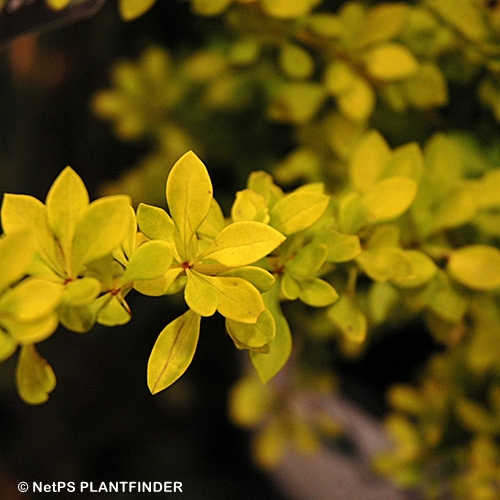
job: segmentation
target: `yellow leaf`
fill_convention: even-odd
[[[224,228],[226,224],[223,213],[217,201],[213,197],[211,204],[210,209],[206,218],[196,232],[201,236],[203,236],[210,239],[214,239],[220,232]]]
[[[208,249],[196,258],[197,262],[208,258],[212,259],[227,267],[239,267],[248,265],[259,260],[269,254],[285,240],[285,237],[275,229],[265,224],[253,221],[242,221],[235,222],[225,227],[216,237]]]
[[[359,238],[357,235],[343,234],[334,230],[328,230],[320,232],[315,238],[315,241],[325,244],[328,248],[328,252],[326,258],[327,262],[347,262],[351,260],[361,253],[361,246]]]
[[[225,317],[243,323],[255,324],[258,320],[259,315],[266,309],[263,301],[262,296],[254,286],[244,279],[232,277],[222,277],[202,276],[217,292],[219,301],[217,307],[218,312]]]
[[[276,467],[284,456],[290,440],[290,430],[283,425],[282,421],[273,418],[263,429],[259,430],[254,438],[252,449],[254,458],[259,466],[265,468],[272,468]]]
[[[347,234],[353,234],[357,232],[368,223],[369,217],[369,213],[367,208],[362,199],[361,195],[357,192],[350,192],[340,200],[338,211],[338,219],[340,231]]]
[[[314,60],[308,51],[299,45],[292,43],[285,43],[282,47],[280,53],[280,65],[284,73],[290,78],[305,79],[310,77],[314,71]]]
[[[190,255],[190,247],[191,239],[195,237],[195,233],[207,216],[210,210],[213,193],[211,181],[205,165],[193,152],[189,151],[176,162],[169,175],[166,187],[167,200],[171,215],[180,237],[182,247],[177,249],[184,263],[192,259],[195,255]]]
[[[72,0],[46,0],[49,7],[53,9],[54,10],[61,10],[66,7],[68,6],[71,1]]]
[[[29,322],[37,320],[52,313],[58,305],[62,296],[62,286],[55,283],[35,278],[28,278],[3,294],[0,300],[0,312],[12,315],[17,320],[23,322]]]
[[[236,222],[241,221],[255,221],[267,224],[270,218],[269,215],[266,201],[263,196],[250,189],[246,189],[236,193],[236,198],[231,210],[231,219]]]
[[[453,278],[462,284],[470,288],[478,290],[493,290],[500,287],[500,250],[491,246],[477,244],[463,247],[452,252],[448,262],[447,268]]]
[[[262,0],[262,6],[270,16],[285,19],[297,17],[307,14],[318,0]]]
[[[187,283],[184,292],[184,297],[187,304],[192,310],[201,316],[210,316],[214,314],[219,304],[219,297],[217,292],[211,283],[206,279],[205,275],[199,273],[193,270],[187,270]]]
[[[105,304],[98,310],[96,320],[101,325],[110,327],[113,326],[123,325],[129,322],[131,318],[131,312],[129,307],[124,298],[119,295],[114,295],[106,294],[109,296],[101,296],[96,303],[101,301]]]
[[[328,311],[328,316],[330,319],[337,327],[348,341],[358,344],[362,343],[366,339],[367,331],[367,321],[365,316],[355,303],[347,295],[343,295]]]
[[[17,350],[18,344],[12,336],[0,329],[0,362],[2,362],[9,358]]]
[[[300,288],[299,299],[306,304],[313,307],[323,307],[333,304],[339,297],[339,296],[335,289],[327,282],[318,278],[306,278],[298,282]]]
[[[5,328],[16,341],[21,344],[27,344],[40,342],[51,336],[57,328],[58,324],[58,315],[54,312],[28,322],[24,321],[20,321],[16,318],[11,316],[6,316],[2,318],[2,323]]]
[[[258,350],[270,342],[274,340],[276,333],[276,325],[273,315],[266,309],[259,315],[258,320],[255,324],[251,324],[241,323],[230,319],[226,319],[226,329],[238,348],[253,350]]]
[[[348,64],[340,60],[335,60],[330,63],[327,68],[324,75],[324,84],[327,91],[334,96],[340,95],[344,92],[348,91],[355,82],[356,78],[355,73]]]
[[[178,277],[184,271],[182,267],[174,267],[170,269],[160,277],[152,280],[138,281],[134,282],[134,289],[145,295],[152,296],[161,296],[169,293],[171,288]]]
[[[29,344],[22,347],[16,370],[16,382],[19,395],[26,403],[34,405],[42,404],[48,400],[49,395],[54,389],[56,385],[56,377],[50,365],[38,353],[33,344]]]
[[[83,306],[88,304],[98,296],[101,291],[101,283],[98,279],[91,277],[84,277],[80,279],[70,281],[66,284],[63,299],[67,303],[76,306]]]
[[[36,244],[35,240],[31,232],[27,230],[18,230],[7,235],[3,235],[0,239],[0,293],[10,285],[20,280],[26,274],[35,254]]]
[[[396,176],[384,179],[372,186],[363,196],[363,202],[370,214],[372,222],[378,222],[393,219],[403,214],[412,204],[417,191],[417,182],[410,178]]]
[[[230,390],[229,395],[229,413],[232,421],[238,426],[250,428],[262,421],[271,409],[274,399],[270,389],[255,377],[248,376],[237,381]]]
[[[393,283],[400,287],[409,288],[419,287],[428,282],[436,275],[437,267],[433,260],[425,254],[416,250],[406,250],[405,255],[410,259],[412,268],[413,270],[411,274],[407,276],[398,276],[393,279]]]
[[[412,262],[403,250],[395,247],[380,247],[371,249],[364,250],[356,259],[366,274],[373,279],[377,281],[384,282],[393,279],[403,279],[412,276],[413,270]]]
[[[128,21],[135,19],[142,15],[146,12],[154,5],[156,0],[119,0],[118,6],[120,15],[123,20]]]
[[[296,191],[289,194],[275,204],[270,213],[270,224],[282,233],[288,236],[308,228],[318,221],[327,209],[330,199],[326,194],[304,191]]]
[[[366,69],[372,77],[384,81],[392,81],[407,78],[413,75],[417,72],[419,63],[413,54],[404,46],[396,42],[380,44],[364,54],[365,59]]]
[[[272,379],[283,367],[289,359],[292,349],[292,335],[287,321],[282,312],[279,300],[280,283],[276,282],[272,289],[263,295],[264,301],[266,306],[273,316],[276,324],[276,334],[274,340],[270,343],[268,352],[262,353],[251,351],[250,356],[251,361],[261,381],[265,384]]]
[[[383,175],[385,169],[391,158],[392,153],[387,143],[379,131],[375,130],[371,130],[362,138],[352,156],[350,167],[350,175],[354,188],[364,193],[379,180]]]
[[[341,113],[347,118],[352,121],[359,123],[367,121],[371,116],[375,108],[376,102],[375,92],[369,83],[362,78],[356,76],[350,86],[337,96],[337,105]]]
[[[233,2],[233,0],[192,0],[192,8],[195,13],[199,15],[206,16],[215,16],[223,13]]]
[[[89,205],[89,196],[86,188],[82,180],[71,167],[66,167],[59,175],[50,188],[46,198],[47,213],[49,224],[61,243],[66,254],[71,255],[73,239],[77,223],[83,211]]]
[[[222,277],[226,276],[233,277],[243,278],[257,288],[259,292],[263,293],[271,289],[275,282],[274,276],[269,272],[260,267],[252,266],[247,266],[243,267],[235,268],[220,274],[218,276]]]
[[[130,205],[130,197],[121,195],[101,198],[93,202],[84,210],[76,227],[73,245],[74,258],[72,268],[72,277],[76,277],[84,264],[97,260],[111,253],[121,243],[127,228],[130,215],[129,209]]]
[[[397,36],[404,28],[407,22],[410,12],[410,6],[404,3],[383,3],[372,8],[367,12],[360,35],[357,41],[358,47],[365,47],[389,40]]]
[[[157,339],[153,348],[148,362],[147,377],[148,386],[153,395],[169,386],[182,376],[192,361],[197,346],[199,335],[201,317],[189,309],[188,311],[165,327]]]
[[[153,240],[140,245],[132,255],[124,273],[120,280],[121,285],[138,280],[150,280],[158,278],[166,272],[172,264],[173,258],[173,251],[171,245],[165,241],[157,240]]]
[[[137,215],[137,222],[141,232],[150,239],[155,240],[163,240],[173,242],[174,236],[174,225],[172,220],[168,214],[163,209],[142,203],[138,206]]]

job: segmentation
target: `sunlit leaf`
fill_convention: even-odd
[[[279,63],[284,73],[291,78],[304,79],[310,77],[314,71],[314,61],[311,55],[305,48],[293,43],[286,43],[281,47]]]
[[[233,221],[255,221],[267,224],[270,218],[266,201],[263,196],[250,189],[246,189],[236,193],[236,198],[231,210],[231,217]]]
[[[321,232],[315,236],[315,241],[326,245],[328,249],[326,260],[330,262],[347,262],[351,260],[361,253],[361,244],[358,236],[356,235],[343,234],[334,230],[321,231]]]
[[[280,245],[286,238],[275,229],[265,224],[252,221],[241,221],[235,222],[225,227],[216,237],[209,248],[201,255],[197,258],[198,260],[209,258],[215,260],[221,264],[230,267],[236,267],[249,265],[267,255]]]
[[[276,335],[273,341],[269,345],[269,351],[266,353],[250,352],[250,359],[261,381],[266,383],[270,380],[281,370],[288,360],[290,356],[292,348],[292,337],[288,323],[282,312],[279,300],[279,283],[276,283],[270,291],[263,294],[264,301],[266,306],[273,316],[276,324]]]
[[[137,215],[137,220],[140,230],[144,235],[153,240],[163,240],[173,242],[174,234],[174,225],[172,220],[168,214],[163,209],[142,203],[138,206]]]
[[[297,191],[289,194],[275,204],[270,213],[271,219],[270,224],[279,231],[287,236],[308,228],[318,221],[325,212],[330,200],[328,196],[323,194],[304,191]]]
[[[389,220],[397,217],[404,213],[411,205],[415,197],[417,190],[417,184],[414,180],[403,177],[392,177],[381,180],[374,185],[363,195],[363,202],[370,214],[372,222],[379,221]]]
[[[154,5],[156,0],[119,0],[118,4],[119,10],[120,15],[123,20],[128,21],[135,19],[139,17],[145,13]]]
[[[9,234],[16,231],[29,229],[35,237],[37,242],[37,250],[50,265],[54,269],[58,269],[61,263],[56,253],[56,246],[54,240],[53,234],[48,225],[47,212],[45,205],[35,198],[27,195],[4,194],[1,212],[2,226],[5,233]]]
[[[192,5],[193,11],[197,14],[204,16],[215,16],[220,14],[224,12],[234,0],[192,0]]]
[[[226,225],[223,213],[219,205],[216,200],[212,198],[210,209],[207,216],[203,222],[198,229],[197,232],[200,236],[203,236],[211,239],[215,238]]]
[[[152,296],[159,296],[167,294],[170,290],[173,284],[184,270],[180,267],[174,267],[170,269],[160,277],[152,280],[138,281],[134,282],[134,289],[145,295]]]
[[[338,301],[328,310],[328,317],[337,327],[349,342],[361,343],[365,340],[367,333],[367,321],[365,316],[358,306],[354,303],[352,299],[346,295],[342,295]]]
[[[217,292],[219,301],[217,307],[218,312],[225,317],[239,322],[255,324],[260,314],[266,309],[261,295],[257,289],[245,279],[233,277],[218,277],[204,276],[204,279],[208,281]]]
[[[219,304],[219,297],[217,292],[210,281],[208,281],[204,275],[192,270],[188,270],[187,273],[188,278],[184,293],[184,297],[188,306],[195,312],[201,316],[210,316],[215,313]]]
[[[238,348],[242,349],[257,350],[265,346],[275,338],[276,332],[276,324],[273,316],[266,308],[260,315],[257,322],[254,324],[241,323],[230,319],[226,319],[226,329]]]
[[[229,395],[229,413],[232,421],[238,426],[251,428],[265,418],[272,407],[274,400],[272,393],[269,388],[265,385],[255,376],[248,376],[237,381],[230,390]]]
[[[51,336],[58,326],[58,315],[55,313],[51,313],[28,322],[21,321],[12,316],[6,316],[2,318],[2,322],[3,326],[16,341],[21,344],[25,344],[41,342]]]
[[[14,354],[18,346],[18,344],[12,336],[0,329],[0,362],[4,361]]]
[[[416,73],[418,69],[418,61],[409,49],[402,45],[396,42],[389,42],[377,46],[365,52],[366,68],[372,77],[385,81],[393,81],[409,77]]]
[[[26,230],[18,230],[7,235],[3,235],[0,239],[0,292],[10,285],[21,279],[26,273],[34,257],[36,246],[36,242],[30,231]]]
[[[200,316],[189,309],[188,311],[176,319],[166,326],[157,339],[152,350],[148,363],[147,376],[147,381],[150,391],[155,394],[165,389],[182,376],[192,361],[198,342],[200,326]]]
[[[59,175],[52,185],[46,197],[47,215],[50,226],[60,241],[63,248],[67,255],[71,253],[73,239],[75,232],[77,223],[83,211],[89,205],[89,196],[86,188],[82,180],[74,170],[67,166]]]
[[[140,245],[132,255],[124,274],[120,279],[120,283],[123,284],[140,280],[150,280],[158,278],[166,272],[172,264],[173,258],[173,253],[171,245],[164,241],[158,240],[153,240]]]
[[[263,7],[270,16],[286,19],[301,16],[308,13],[312,6],[317,2],[313,0],[296,0],[292,1],[288,0],[262,0]]]
[[[183,261],[188,261],[195,256],[189,254],[190,243],[196,232],[207,216],[210,209],[213,192],[211,181],[205,165],[201,161],[191,150],[184,155],[176,162],[169,175],[166,188],[167,200],[171,215],[180,237],[182,248],[177,248]]]
[[[289,271],[294,274],[302,277],[311,276],[319,272],[325,261],[328,253],[328,247],[320,243],[311,243],[301,248],[293,259],[286,266]]]
[[[70,281],[66,284],[63,299],[66,303],[76,306],[83,306],[88,304],[98,296],[101,291],[102,284],[98,279],[91,277],[84,277],[80,279]]]
[[[17,320],[23,322],[32,322],[50,314],[56,309],[61,299],[63,290],[61,285],[36,278],[28,278],[20,283],[15,287],[4,293],[0,299],[0,311],[13,316]]]
[[[463,247],[452,252],[448,262],[447,268],[453,278],[462,284],[470,288],[480,290],[493,290],[500,287],[500,250],[492,246],[476,244]]]
[[[315,307],[324,307],[333,304],[339,297],[339,296],[335,289],[327,282],[318,278],[308,278],[299,281],[300,292],[299,295],[299,299],[306,304]]]
[[[251,266],[247,266],[243,267],[235,268],[220,274],[217,276],[224,277],[224,276],[231,277],[235,277],[244,279],[252,284],[261,293],[265,292],[271,289],[274,284],[275,279],[271,273],[259,267]]]
[[[26,403],[34,405],[42,404],[48,400],[50,394],[54,389],[56,385],[56,377],[51,367],[46,360],[41,357],[32,344],[29,344],[22,347],[19,357],[16,372],[16,382],[19,395]]]
[[[123,238],[128,224],[130,201],[129,197],[120,195],[101,198],[91,203],[83,212],[76,228],[73,247],[74,251],[73,272],[76,275],[84,264],[101,258],[111,253],[119,245]]]

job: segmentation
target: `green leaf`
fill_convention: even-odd
[[[13,355],[17,348],[18,344],[12,336],[0,329],[0,362],[6,361],[9,357]]]
[[[47,212],[45,205],[35,198],[27,195],[5,194],[3,200],[1,212],[2,224],[3,229],[6,234],[21,230],[30,229],[37,240],[37,251],[50,265],[52,269],[56,270],[61,268],[61,262],[57,254],[54,236],[48,225]]]
[[[262,0],[262,6],[270,16],[285,19],[298,17],[307,14],[310,10],[315,2],[311,0],[294,0],[293,2],[289,0]]]
[[[374,185],[363,195],[363,202],[370,214],[372,222],[378,222],[393,219],[403,214],[412,204],[417,191],[417,182],[412,179],[404,177],[392,177],[381,180]]]
[[[36,246],[36,242],[31,232],[27,230],[18,230],[7,235],[3,235],[0,239],[0,293],[10,285],[20,280],[26,273],[34,258]]]
[[[50,365],[38,353],[33,344],[29,344],[22,347],[16,370],[16,382],[19,395],[23,401],[29,404],[36,405],[41,404],[47,401],[51,392],[53,391],[56,385],[56,377]]]
[[[252,324],[256,323],[260,314],[266,309],[261,295],[257,289],[245,279],[229,277],[218,277],[204,276],[204,279],[210,283],[217,292],[219,301],[217,308],[218,312],[225,317],[239,322]]]
[[[172,264],[173,258],[173,251],[171,245],[164,241],[158,240],[154,240],[141,244],[132,255],[124,273],[120,280],[120,287],[124,284],[138,280],[150,280],[158,278],[166,272]]]
[[[497,289],[500,285],[500,250],[490,245],[469,245],[453,251],[449,259],[447,268],[452,277],[460,283],[472,289],[487,291]]]
[[[328,252],[328,247],[320,243],[313,242],[301,248],[293,259],[288,263],[286,265],[287,270],[296,276],[305,277],[314,275],[318,273],[322,267],[326,259]]]
[[[365,250],[355,259],[366,274],[375,281],[385,282],[392,279],[400,279],[411,278],[413,271],[413,267],[411,259],[402,249],[388,246],[383,246]]]
[[[366,69],[373,78],[384,81],[393,81],[407,78],[413,75],[417,72],[419,63],[410,50],[400,43],[394,42],[388,42],[377,46],[367,51],[364,55],[366,63]]]
[[[213,194],[212,184],[206,168],[199,158],[191,151],[181,157],[172,168],[167,181],[166,192],[167,200],[171,215],[180,237],[182,247],[177,249],[182,260],[186,262],[196,257],[189,252],[191,240],[209,213]]]
[[[150,391],[155,394],[165,389],[182,376],[192,361],[198,342],[201,317],[189,309],[188,311],[165,327],[154,344],[148,363],[147,376],[147,381]]]
[[[250,352],[250,359],[261,381],[265,384],[272,379],[283,367],[289,359],[292,349],[292,337],[288,323],[281,310],[278,296],[280,287],[278,281],[271,290],[262,295],[266,306],[273,316],[276,324],[276,334],[274,339],[269,345],[268,353]]]
[[[280,284],[280,288],[281,292],[286,299],[291,300],[295,300],[299,297],[300,293],[300,287],[298,282],[293,276],[286,272],[282,277]]]
[[[50,188],[46,199],[47,213],[49,224],[61,243],[64,251],[67,255],[71,254],[73,239],[77,223],[83,211],[89,205],[89,196],[84,183],[75,171],[70,167],[66,167],[59,175]]]
[[[63,299],[66,303],[75,306],[83,306],[88,304],[98,296],[101,291],[101,283],[98,279],[91,277],[84,277],[79,279],[70,281],[66,284]]]
[[[274,276],[269,272],[259,267],[251,266],[246,266],[244,267],[236,268],[217,275],[220,277],[235,277],[244,279],[253,285],[261,293],[265,292],[271,289],[274,284],[275,280]]]
[[[141,232],[150,239],[155,240],[164,240],[172,243],[174,239],[174,224],[170,216],[163,209],[142,203],[138,206],[137,215],[137,221]]]
[[[4,293],[0,299],[0,312],[11,315],[18,321],[25,322],[30,322],[35,321],[54,312],[60,302],[63,290],[61,285],[36,278],[28,278],[20,283],[15,287]]]
[[[96,321],[98,310],[94,305],[95,301],[85,305],[75,305],[65,302],[61,303],[57,311],[60,323],[68,330],[80,333],[85,333],[92,329]]]
[[[328,311],[328,317],[337,327],[342,333],[346,339],[352,342],[360,344],[365,340],[367,333],[367,321],[365,316],[351,298],[344,294]]]
[[[299,281],[300,292],[299,295],[299,299],[306,304],[315,307],[324,307],[333,304],[339,297],[339,296],[335,289],[327,282],[318,278],[308,278]]]
[[[323,244],[327,246],[328,250],[326,258],[327,262],[347,262],[358,256],[361,252],[361,246],[359,238],[357,235],[343,234],[334,230],[321,231],[321,232],[315,236],[315,241]]]
[[[260,315],[257,322],[254,324],[241,323],[230,319],[226,319],[226,327],[229,334],[239,349],[246,349],[259,351],[276,337],[276,324],[273,316],[266,308]]]
[[[285,43],[281,48],[279,58],[279,62],[282,70],[289,78],[305,79],[311,77],[314,71],[314,60],[308,51],[299,45],[292,43]]]
[[[154,5],[156,0],[119,0],[118,6],[121,18],[125,21],[129,21],[135,19],[139,17],[145,13]]]
[[[262,223],[251,221],[235,222],[225,227],[217,236],[207,250],[197,257],[198,261],[208,258],[215,260],[221,264],[228,267],[239,267],[248,265],[264,257],[270,253],[284,241],[285,237],[272,227]]]
[[[326,210],[330,200],[328,196],[323,194],[305,191],[297,191],[289,194],[275,204],[270,213],[270,224],[279,231],[287,236],[296,233],[309,227],[319,220]]]
[[[212,316],[216,311],[219,304],[219,296],[212,283],[208,280],[206,276],[193,270],[187,270],[187,283],[184,292],[184,297],[187,304],[192,310],[201,316]]]
[[[84,264],[97,260],[111,253],[121,242],[125,234],[130,214],[129,210],[130,204],[130,197],[121,196],[111,196],[99,199],[91,203],[84,211],[77,225],[74,238],[74,260],[72,268],[73,278],[77,275]]]
[[[376,95],[374,90],[370,84],[362,77],[356,76],[349,87],[337,96],[337,105],[341,113],[350,120],[360,124],[366,122],[372,114],[376,105]]]

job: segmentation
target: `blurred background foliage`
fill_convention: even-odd
[[[326,314],[301,306],[285,307],[300,354],[299,370],[291,376],[293,389],[255,389],[251,380],[242,378],[231,392],[231,418],[243,427],[259,426],[262,415],[284,414],[287,423],[253,445],[261,465],[272,465],[277,458],[270,446],[291,439],[301,450],[314,450],[318,436],[327,443],[337,440],[340,430],[331,422],[317,421],[312,437],[290,410],[294,392],[314,388],[331,394],[335,387],[385,421],[396,442],[396,451],[377,460],[377,470],[406,486],[421,488],[429,498],[500,499],[499,298],[494,256],[492,286],[469,270],[467,256],[455,250],[474,243],[498,248],[500,233],[499,130],[500,106],[499,59],[500,7],[492,0],[426,0],[409,2],[281,0],[159,1],[140,17],[125,23],[119,14],[147,3],[124,0],[118,5],[109,0],[95,17],[51,32],[21,37],[1,49],[0,185],[3,192],[28,193],[42,199],[59,171],[68,163],[82,176],[92,195],[127,192],[137,202],[164,205],[164,183],[170,167],[187,149],[193,149],[208,166],[218,200],[227,215],[236,191],[244,188],[250,171],[272,171],[277,182],[288,189],[319,180],[340,200],[348,190],[364,191],[371,171],[391,168],[419,181],[419,191],[410,216],[365,236],[356,225],[357,201],[341,202],[343,232],[362,235],[364,250],[390,246],[423,250],[431,259],[432,285],[409,291],[362,258],[356,262],[362,274],[336,276],[343,291],[357,281],[356,305],[344,303]],[[281,498],[276,488],[251,462],[249,438],[227,421],[227,393],[243,368],[226,338],[213,334],[225,328],[219,318],[210,319],[191,369],[171,388],[153,399],[146,390],[144,366],[158,330],[182,311],[180,302],[134,296],[132,323],[118,329],[95,328],[85,337],[62,330],[39,348],[50,359],[61,382],[46,406],[31,408],[18,401],[12,386],[13,360],[0,366],[1,403],[0,498],[15,498],[18,480],[181,480],[189,489],[191,498]],[[261,403],[256,413],[241,410]]]

